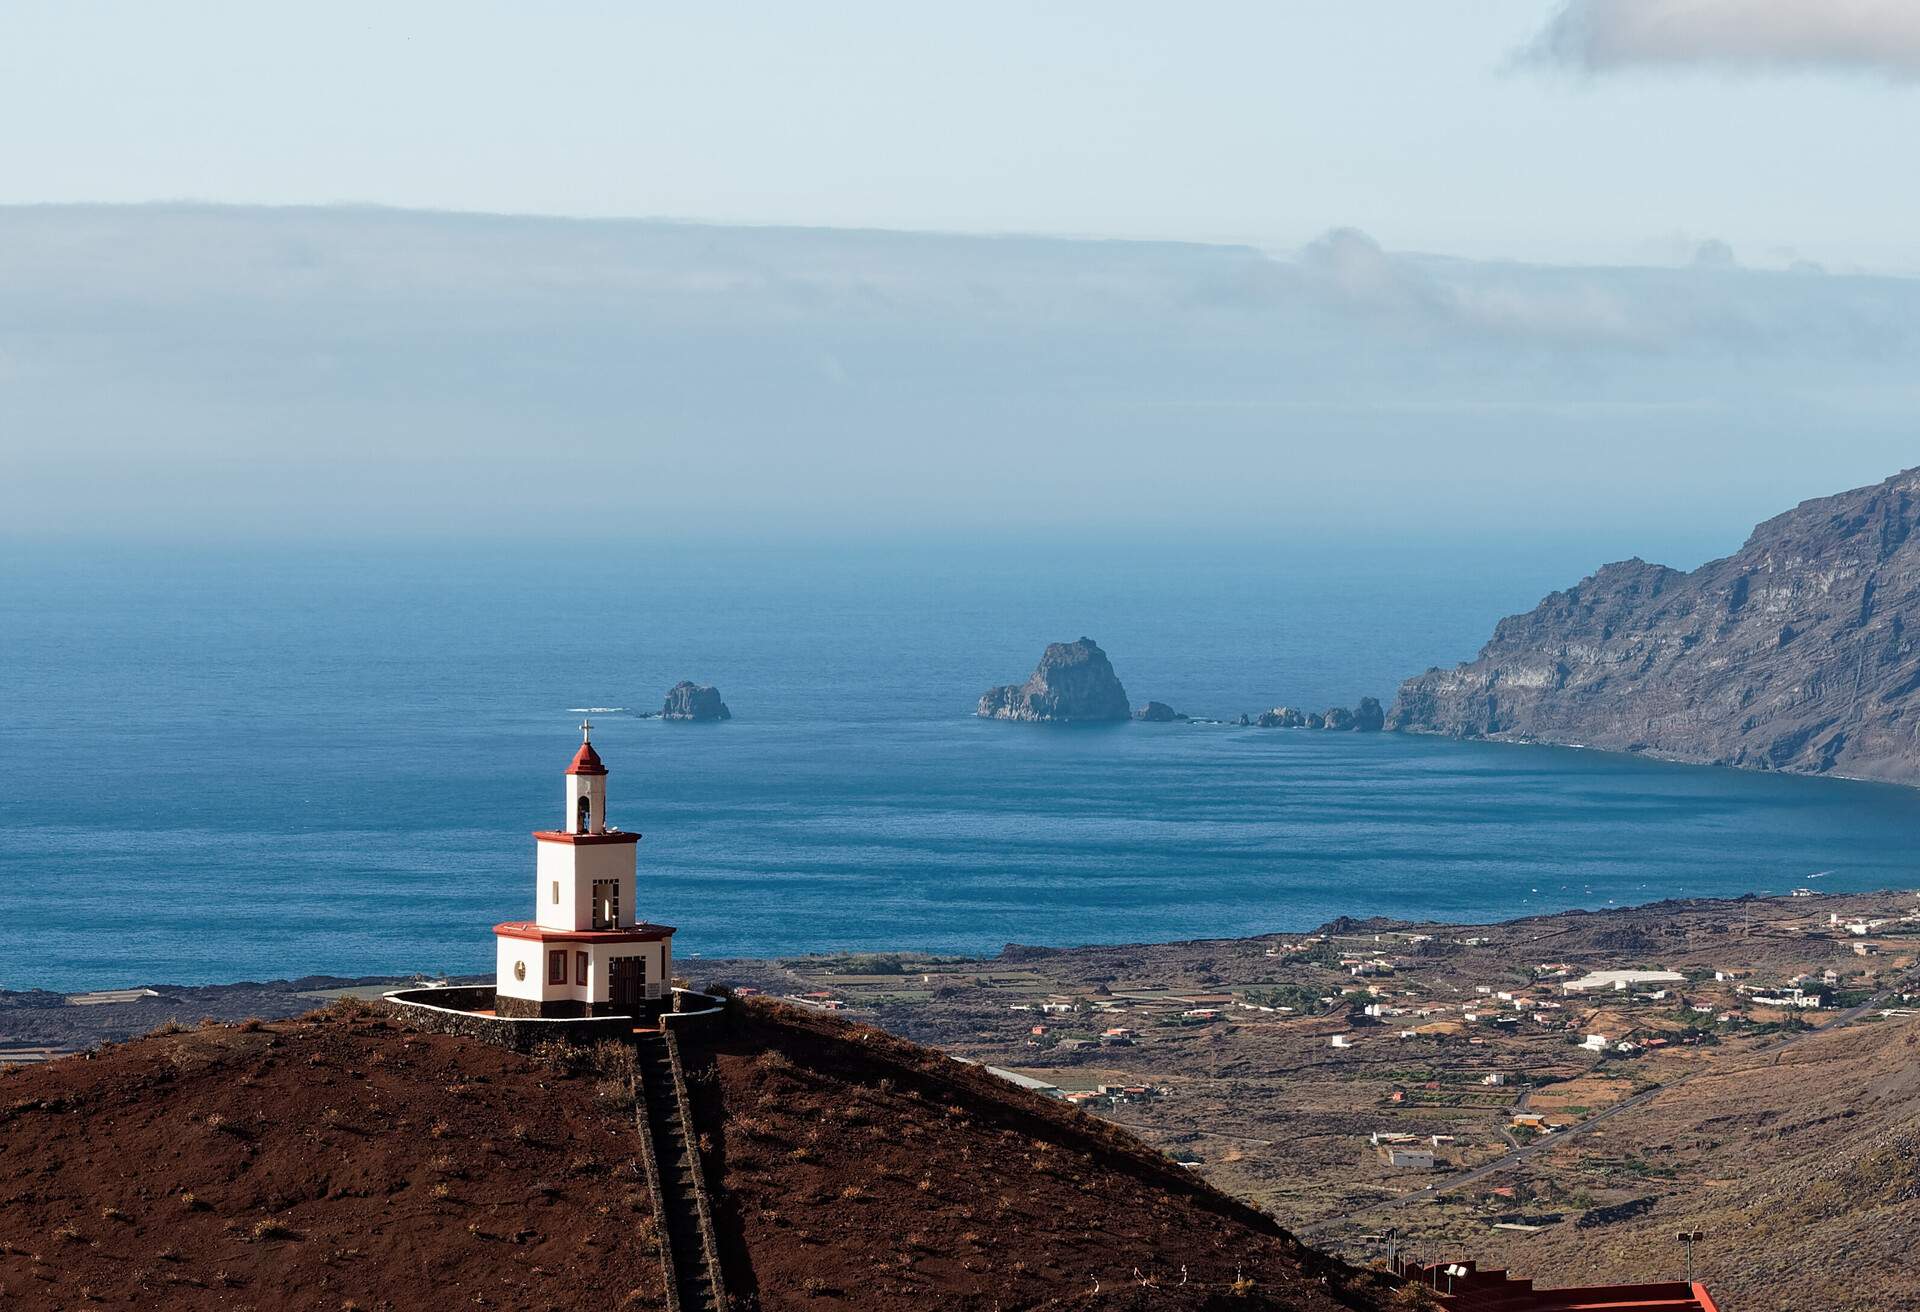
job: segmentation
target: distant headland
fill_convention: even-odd
[[[1451,669],[1433,669],[1404,683],[1386,721],[1393,730],[1458,737],[1577,745],[1698,763],[1920,784],[1920,524],[1920,469],[1909,469],[1875,485],[1805,502],[1759,525],[1738,552],[1687,573],[1636,559],[1607,565],[1569,589],[1551,594],[1530,612],[1502,620],[1476,659]]]

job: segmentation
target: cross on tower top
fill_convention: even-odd
[[[590,741],[590,732],[592,727],[590,719],[583,719],[582,723],[580,726],[583,736],[583,744]]]

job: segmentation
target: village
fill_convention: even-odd
[[[1007,1080],[1121,1123],[1205,1178],[1353,1257],[1381,1257],[1396,1237],[1425,1232],[1438,1245],[1520,1238],[1569,1219],[1593,1226],[1645,1211],[1666,1186],[1678,1191],[1688,1172],[1606,1149],[1609,1114],[1658,1107],[1650,1096],[1741,1058],[1839,1024],[1905,1024],[1920,1008],[1920,982],[1911,974],[1920,942],[1920,894],[1823,895],[1804,890],[1788,897],[1568,913],[1482,927],[1339,921],[1311,933],[1179,944],[1051,950],[1015,947],[986,961],[877,953],[764,962],[696,963],[688,968],[806,1006],[865,1020],[987,1066]],[[1552,1152],[1555,1136],[1590,1137],[1578,1151]],[[1403,1198],[1428,1203],[1415,1214],[1386,1210]],[[1519,1171],[1501,1168],[1539,1144]]]

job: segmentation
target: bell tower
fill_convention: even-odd
[[[581,723],[582,742],[566,773],[567,791],[566,830],[577,835],[605,833],[606,785],[607,770],[590,742],[591,721]]]
[[[637,917],[637,845],[642,835],[607,825],[607,769],[591,742],[591,722],[581,724],[582,741],[566,771],[566,806],[561,828],[536,832],[535,918],[496,925],[497,955],[496,1014],[504,1017],[543,1018],[596,1015],[631,1015],[639,1018],[665,1009],[670,1003],[672,928],[649,923]]]

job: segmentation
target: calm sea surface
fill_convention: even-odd
[[[8,551],[0,561],[0,986],[52,988],[491,967],[491,923],[528,914],[533,894],[531,828],[558,825],[579,707],[652,708],[680,677],[718,683],[737,718],[726,725],[675,725],[596,713],[616,824],[641,830],[641,914],[679,927],[682,956],[895,947],[988,951],[1004,944],[1158,940],[1306,927],[1339,913],[1473,918],[1807,885],[1833,890],[1920,885],[1920,793],[1888,787],[1679,767],[1576,751],[1177,724],[1074,728],[978,723],[969,712],[985,686],[1025,678],[1046,641],[1092,635],[1108,650],[1135,703],[1154,697],[1201,716],[1389,697],[1405,674],[1469,656],[1497,619],[1596,563],[1570,554],[1262,548],[1195,550],[1037,546],[883,550],[607,547],[589,535],[536,550]]]

